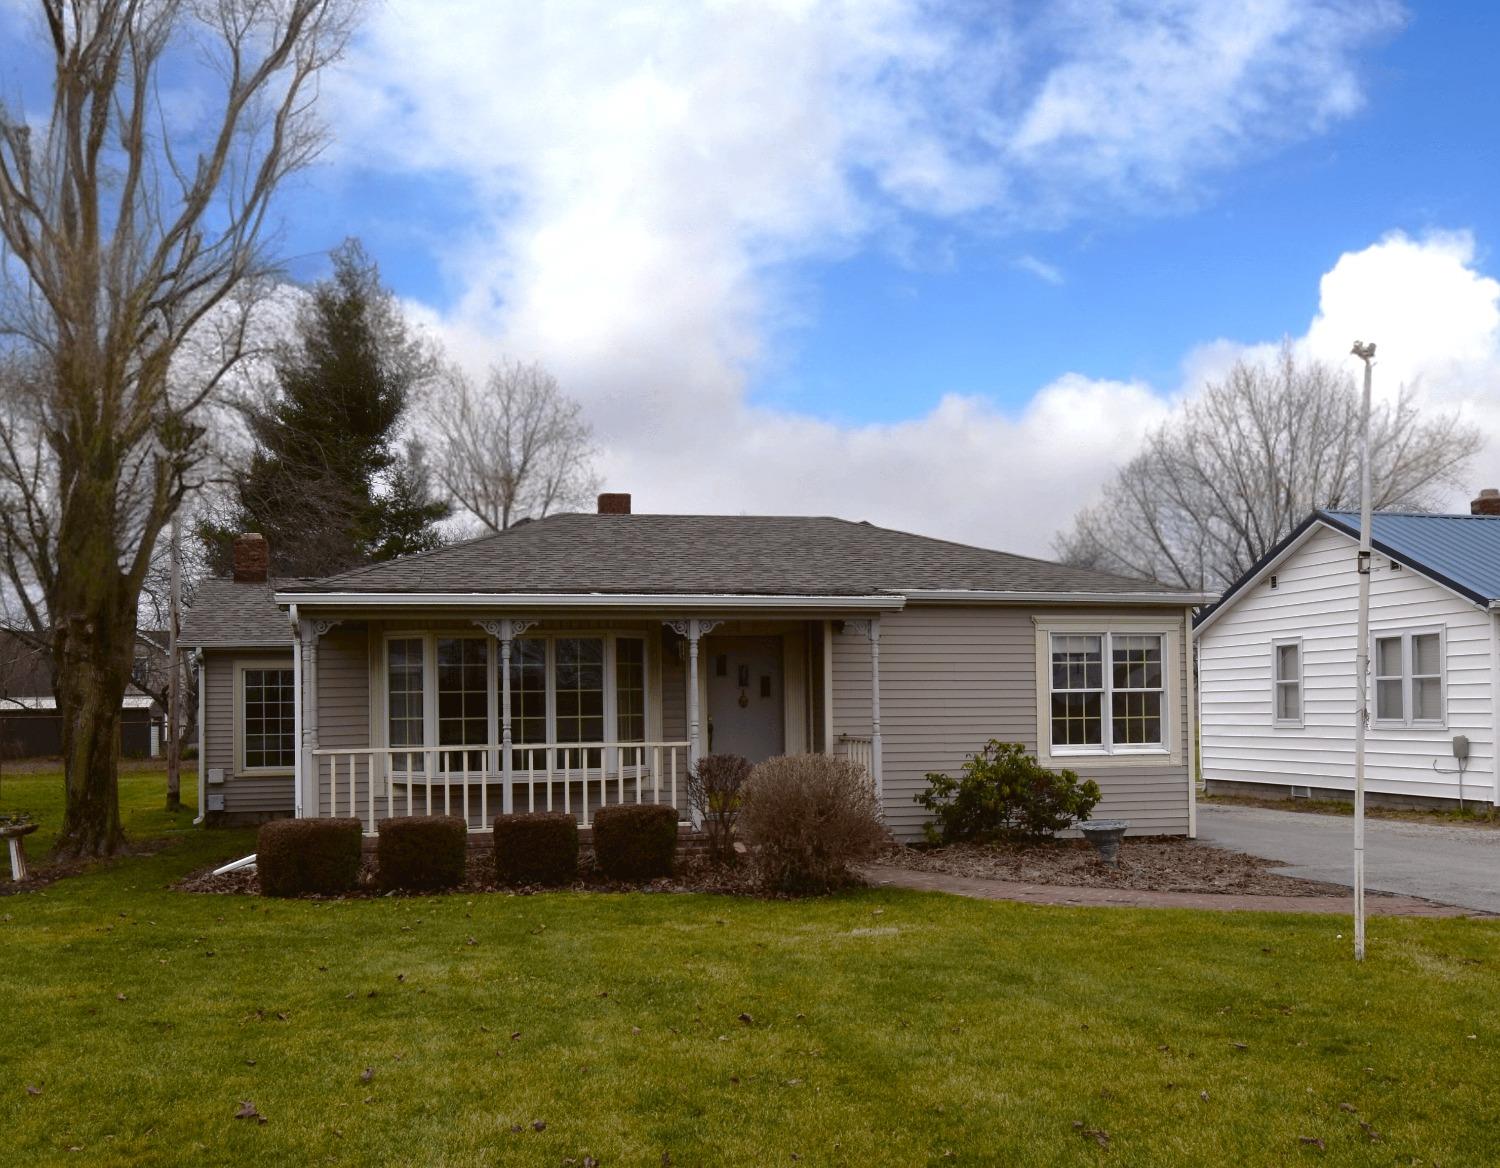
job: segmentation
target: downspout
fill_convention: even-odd
[[[203,649],[199,647],[194,650],[193,656],[197,685],[197,780],[199,815],[192,821],[195,826],[202,825],[206,818],[206,773],[205,742],[206,672]]]
[[[1198,646],[1193,634],[1192,622],[1193,610],[1190,606],[1185,611],[1184,624],[1185,646],[1184,658],[1185,682],[1187,687],[1186,718],[1186,763],[1188,775],[1188,839],[1197,839],[1197,802],[1196,791],[1200,773],[1198,758],[1200,749],[1198,674]]]

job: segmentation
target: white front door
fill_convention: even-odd
[[[785,752],[782,638],[775,637],[732,636],[706,638],[708,732],[705,747],[707,753],[740,755],[754,763]]]

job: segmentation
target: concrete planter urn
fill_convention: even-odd
[[[1110,866],[1118,866],[1120,843],[1130,825],[1128,821],[1120,820],[1097,820],[1080,824],[1080,831],[1094,848],[1102,862]]]

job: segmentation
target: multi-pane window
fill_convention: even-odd
[[[646,738],[645,676],[645,644],[643,640],[632,638],[621,638],[616,641],[615,673],[617,738],[623,742],[641,742]]]
[[[482,746],[490,741],[488,695],[488,642],[478,637],[439,638],[436,644],[437,701],[438,746]],[[449,769],[480,769],[483,765],[484,751],[442,754],[443,765]]]
[[[1164,744],[1164,638],[1159,634],[1097,633],[1054,633],[1050,635],[1050,708],[1052,748],[1107,751],[1160,747]]]
[[[293,670],[288,668],[246,668],[242,674],[243,697],[242,723],[243,769],[291,769],[295,764],[295,699]]]
[[[1112,742],[1122,745],[1159,745],[1162,741],[1162,700],[1163,696],[1162,639],[1159,635],[1116,635],[1111,636],[1112,684]]]
[[[516,639],[512,644],[510,669],[512,740],[515,744],[543,743],[547,742],[547,641],[534,639]],[[525,765],[524,759],[518,758],[518,765]]]
[[[1057,746],[1098,746],[1103,744],[1103,690],[1102,635],[1054,635],[1051,640],[1052,693],[1051,702],[1052,745]]]
[[[598,749],[548,752],[535,749],[541,745],[644,741],[648,731],[646,639],[636,636],[529,636],[512,640],[508,679],[501,672],[502,655],[488,637],[428,635],[395,636],[386,640],[388,744],[392,747],[438,746],[442,768],[478,770],[493,764],[483,747],[498,745],[502,736],[498,715],[508,680],[513,767],[522,768],[599,766],[603,754]],[[424,757],[414,751],[394,758],[397,769],[422,770]]]
[[[1378,721],[1405,723],[1421,722],[1440,723],[1444,717],[1443,694],[1442,643],[1439,631],[1394,633],[1375,637],[1374,649],[1375,716]]]
[[[392,746],[420,746],[424,744],[424,640],[418,636],[387,641],[387,684],[388,744]],[[420,755],[413,755],[397,762],[399,769],[421,769]]]
[[[1300,724],[1302,720],[1302,686],[1301,641],[1275,641],[1272,646],[1273,662],[1273,720],[1279,723]]]
[[[564,743],[601,741],[604,736],[604,641],[599,638],[568,637],[555,639],[555,723],[556,741]]]

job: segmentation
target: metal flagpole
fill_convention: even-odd
[[[1356,961],[1363,961],[1365,954],[1365,881],[1364,858],[1365,816],[1365,755],[1366,733],[1369,720],[1370,580],[1372,553],[1372,484],[1370,438],[1370,422],[1372,387],[1372,366],[1376,344],[1356,341],[1351,352],[1364,362],[1364,372],[1360,442],[1361,479],[1360,488],[1360,536],[1357,565],[1358,589],[1357,646],[1356,652],[1357,694],[1354,795],[1354,953]]]

